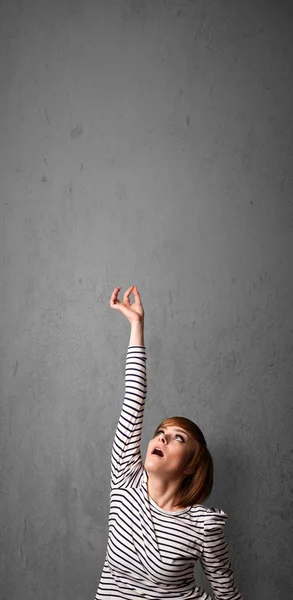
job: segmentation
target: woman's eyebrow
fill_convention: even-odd
[[[187,432],[179,428],[176,428],[175,430],[176,432],[180,432],[184,434],[188,437],[188,434],[186,433]]]
[[[186,431],[179,428],[175,428],[175,431],[178,432],[182,433],[186,435],[188,438],[188,435]],[[164,431],[163,427],[162,430]],[[165,428],[168,429],[168,427]]]
[[[185,434],[187,437],[188,439],[188,435],[186,431],[179,428],[175,428],[175,431],[178,432]],[[167,429],[171,427],[165,426],[165,427],[161,427],[160,430],[162,430],[163,432]]]

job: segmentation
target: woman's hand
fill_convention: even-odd
[[[119,286],[114,289],[110,301],[110,307],[114,309],[118,310],[128,319],[131,324],[144,320],[144,310],[141,302],[140,295],[138,291],[136,286],[132,286],[128,288],[124,294],[123,301],[122,303],[118,298],[118,294],[121,288]],[[129,297],[132,292],[134,296],[134,302],[131,306],[130,302]]]

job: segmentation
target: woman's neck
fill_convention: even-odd
[[[180,481],[165,481],[160,478],[156,478],[152,473],[149,473],[147,485],[148,493],[150,497],[158,506],[164,510],[169,511],[179,511],[181,507],[175,504],[175,499],[178,488],[180,484]]]

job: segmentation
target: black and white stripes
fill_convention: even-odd
[[[146,350],[144,346],[129,346],[127,351],[125,373],[125,397],[113,444],[111,464],[111,483],[108,544],[106,557],[97,593],[96,600],[135,600],[139,598],[154,600],[172,599],[177,600],[191,599],[204,600],[211,600],[211,596],[196,584],[194,577],[194,563],[199,560],[210,583],[216,600],[243,600],[235,585],[223,531],[227,515],[219,509],[210,509],[198,504],[177,512],[168,512],[161,509],[147,494],[147,473],[142,463],[140,449],[144,407],[147,389],[146,364]]]

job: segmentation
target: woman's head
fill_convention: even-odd
[[[152,439],[149,443],[145,465],[147,470],[156,471],[158,475],[161,471],[163,477],[179,478],[180,482],[176,497],[176,506],[188,506],[201,503],[210,495],[213,484],[213,462],[203,434],[199,427],[192,421],[184,417],[170,417],[162,422],[157,428]]]

